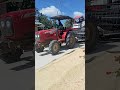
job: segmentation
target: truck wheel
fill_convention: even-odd
[[[94,50],[92,49],[96,46],[97,40],[98,35],[97,37],[98,33],[97,35],[97,29],[95,24],[91,22],[90,22],[86,24],[86,30],[85,35],[86,33],[86,37],[85,41],[86,39],[85,48],[85,52],[88,53],[92,50]]]
[[[49,52],[53,54],[51,55],[55,55],[58,54],[58,53],[60,49],[60,45],[58,41],[56,40],[54,40],[50,42],[49,47]]]
[[[36,43],[35,48],[36,52],[38,53],[43,52],[44,48],[40,43],[39,45],[37,44]]]
[[[75,36],[71,33],[69,33],[66,38],[66,46],[70,49],[74,47],[76,42]]]

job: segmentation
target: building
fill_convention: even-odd
[[[38,29],[44,29],[45,25],[39,22],[39,20],[35,20],[35,31],[38,31]]]

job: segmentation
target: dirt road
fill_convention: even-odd
[[[84,49],[79,48],[77,49],[71,53],[69,53],[56,60],[41,68],[37,70],[36,69],[35,76],[35,90],[85,90],[85,61],[84,54],[85,56]]]
[[[35,69],[38,69],[42,67],[55,60],[65,55],[66,54],[71,52],[75,50],[76,49],[81,48],[85,48],[85,46],[84,42],[78,42],[80,43],[76,43],[75,47],[73,49],[69,49],[64,45],[62,46],[60,52],[56,55],[52,55],[48,52],[49,50],[49,48],[45,48],[44,51],[44,52],[39,53],[35,52]]]

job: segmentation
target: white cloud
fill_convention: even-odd
[[[54,16],[64,14],[64,13],[59,10],[59,9],[54,6],[49,6],[51,7],[42,8],[39,12],[48,16]]]
[[[77,16],[85,16],[84,13],[76,11],[73,13],[74,17]]]

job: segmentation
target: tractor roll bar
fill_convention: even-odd
[[[58,16],[54,16],[49,19],[53,19],[60,20],[69,19],[73,19],[73,18],[69,16],[59,15]]]

